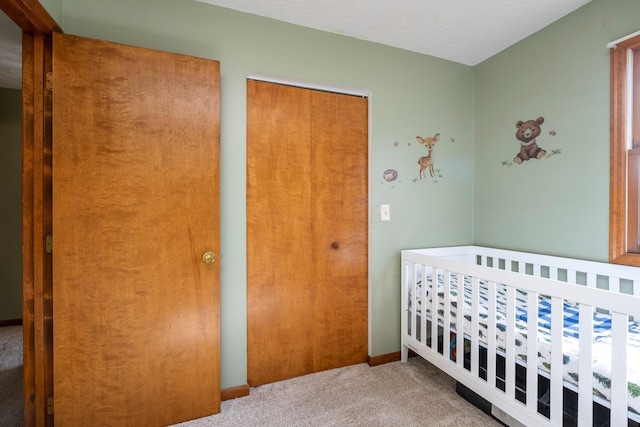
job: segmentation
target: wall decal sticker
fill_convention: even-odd
[[[388,168],[383,171],[381,175],[383,179],[380,183],[382,185],[390,185],[390,189],[395,189],[397,185],[401,184],[403,182],[399,178],[399,173],[397,169],[393,168]],[[398,146],[399,142],[395,141],[394,146]]]
[[[390,182],[394,181],[398,178],[398,174],[397,170],[393,169],[386,169],[383,174],[383,178],[388,182]]]
[[[562,149],[552,149],[548,151],[539,146],[537,140],[542,133],[541,125],[545,122],[545,118],[541,116],[534,120],[520,121],[515,122],[517,131],[515,135],[520,144],[520,150],[512,160],[501,161],[501,165],[509,167],[515,164],[521,164],[526,161],[533,160],[547,159],[562,153]],[[549,130],[548,135],[555,137],[557,134],[556,130]]]
[[[549,158],[555,155],[563,154],[561,149],[552,149],[551,152],[546,155],[546,158]]]
[[[382,179],[379,184],[387,187],[393,190],[402,183],[401,175],[413,175],[410,179],[412,183],[425,182],[430,182],[437,183],[443,176],[440,169],[434,166],[434,149],[441,137],[441,133],[436,133],[431,136],[424,137],[416,136],[417,144],[407,141],[392,140],[392,146],[398,148],[404,153],[404,150],[408,150],[411,156],[418,155],[417,160],[418,166],[416,175],[401,168],[388,167],[381,173]],[[444,140],[450,140],[452,144],[455,142],[454,138],[446,136]]]
[[[536,139],[541,133],[541,126],[544,122],[544,117],[539,117],[535,120],[519,121],[516,122],[517,133],[516,131],[516,137],[520,142],[520,151],[513,160],[515,163],[519,164],[530,159],[541,159],[546,155],[546,151],[538,146]]]
[[[425,178],[426,178],[426,171],[428,168],[430,175],[432,178],[436,176],[433,163],[434,159],[433,150],[440,137],[440,133],[436,133],[433,137],[429,137],[423,138],[419,136],[416,137],[418,142],[426,147],[428,152],[427,156],[419,157],[418,163],[420,167],[419,174],[420,179]]]

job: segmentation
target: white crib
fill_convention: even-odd
[[[627,426],[640,422],[640,326],[634,319],[640,320],[640,268],[471,246],[406,250],[402,251],[402,360],[406,361],[411,350],[447,373],[491,405],[493,415],[511,425],[561,425],[565,424]]]

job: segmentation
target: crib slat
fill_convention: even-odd
[[[589,287],[596,288],[597,286],[597,275],[592,273],[587,273],[587,286]]]
[[[487,381],[491,388],[496,387],[496,308],[496,303],[497,299],[496,292],[496,282],[487,282],[488,290],[488,302],[487,345]]]
[[[431,298],[431,347],[434,351],[438,352],[438,314],[439,298],[438,294],[439,278],[439,270],[434,267],[432,271]]]
[[[617,349],[612,356],[612,360],[611,373],[611,416],[610,423],[612,426],[627,425],[627,368],[627,357],[628,319],[627,315],[614,312],[612,315],[612,340],[611,349]]]
[[[410,263],[404,262],[403,258],[401,265],[401,287],[402,291],[401,300],[401,326],[402,342],[404,345],[404,337],[408,332],[407,316],[409,315],[408,307],[409,303],[409,291],[412,289],[415,293],[415,282],[411,274]],[[404,364],[408,359],[408,348],[401,344],[401,360]],[[411,283],[412,288],[408,288]]]
[[[506,325],[505,342],[506,347],[505,364],[505,377],[506,393],[509,398],[515,398],[515,325],[515,288],[510,286],[506,288],[506,317],[505,321]]]
[[[471,322],[471,329],[470,327],[471,335],[470,339],[471,347],[471,372],[474,377],[478,377],[479,349],[479,308],[480,304],[479,299],[479,282],[477,277],[472,277],[472,299]]]
[[[611,292],[620,293],[620,278],[616,277],[609,277],[609,289]]]
[[[567,270],[567,282],[570,283],[577,283],[577,272],[574,270]]]
[[[551,303],[551,371],[550,392],[551,414],[551,420],[552,424],[561,425],[563,417],[563,356],[562,351],[563,329],[563,299],[552,296]]]
[[[417,310],[418,312],[417,304],[418,292],[417,277],[416,272],[418,265],[414,263],[411,264],[410,273],[411,279],[410,285],[412,290],[411,295],[410,307],[408,312],[410,324],[411,337],[417,338],[416,324]],[[426,278],[423,274],[422,279],[422,288],[424,289],[426,286]]]
[[[579,424],[587,426],[593,425],[592,394],[593,365],[592,358],[593,336],[593,307],[583,304],[579,304],[579,317],[580,321],[579,328],[579,366],[578,387],[579,391],[578,414],[578,418]]]
[[[558,268],[554,267],[549,267],[549,278],[552,280],[558,280]]]
[[[529,409],[533,411],[537,411],[538,382],[537,373],[538,360],[537,349],[537,336],[538,330],[537,326],[538,318],[538,293],[530,291],[528,293],[527,308],[528,306],[527,321],[527,388],[526,393],[527,399],[526,404]]]
[[[464,339],[463,339],[464,305],[465,279],[463,274],[457,274],[457,303],[456,326],[456,332],[459,338],[456,339],[456,353],[457,357],[456,362],[459,367],[463,369],[464,363]]]
[[[427,343],[427,310],[428,304],[427,295],[428,285],[427,278],[430,270],[433,275],[432,268],[422,264],[422,276],[423,285],[421,288],[421,292],[420,299],[422,303],[420,319],[420,329],[421,333],[420,340],[421,343]]]
[[[451,337],[450,325],[451,297],[451,289],[450,291],[451,283],[450,278],[451,276],[450,271],[446,270],[443,274],[443,279],[444,283],[443,290],[444,294],[443,331],[443,354],[447,360],[451,360],[451,347],[450,343]],[[462,338],[462,335],[459,337]]]

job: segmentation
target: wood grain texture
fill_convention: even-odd
[[[51,97],[44,87],[44,75],[51,70],[51,38],[24,32],[23,37],[23,201],[23,318],[25,426],[53,425],[53,417],[47,413],[46,404],[47,397],[53,394],[52,373],[52,313],[51,309],[52,287],[52,271],[51,256],[45,250],[44,237],[51,232],[52,207],[51,200]]]
[[[46,412],[46,397],[52,393],[51,314],[51,260],[40,244],[44,233],[51,221],[50,188],[50,163],[45,164],[50,158],[46,152],[51,146],[50,100],[45,92],[42,75],[49,70],[51,53],[50,38],[53,31],[63,31],[37,0],[0,0],[0,9],[23,30],[22,55],[23,82],[22,157],[23,172],[22,197],[23,222],[22,227],[23,249],[23,340],[24,362],[23,370],[24,418],[25,426],[38,426],[53,425],[53,417]]]
[[[34,135],[35,105],[34,94],[35,42],[33,34],[23,33],[23,77],[22,92],[23,100],[22,123],[22,241],[23,248],[22,267],[23,286],[22,305],[23,327],[23,390],[25,426],[45,425],[36,423],[36,389],[35,382],[36,374],[35,353],[36,352],[34,306],[34,264],[36,248],[34,246],[34,224],[43,220],[35,218],[34,193],[34,166],[35,146]]]
[[[308,215],[312,208],[312,195],[308,177],[311,172],[311,152],[308,147],[311,133],[310,114],[310,90],[298,93],[298,89],[287,86],[269,86],[249,80],[247,90],[247,257],[248,385],[253,386],[310,372],[312,363],[311,334],[313,322],[314,279],[309,271],[312,255],[310,244],[311,226]]]
[[[640,48],[633,50],[633,88],[631,96],[632,98],[632,104],[634,106],[632,113],[632,146],[635,148],[640,148],[640,75]]]
[[[242,397],[249,396],[250,392],[250,387],[247,385],[238,386],[224,389],[221,390],[221,400],[223,401],[230,400]]]
[[[47,414],[46,397],[53,394],[52,353],[52,281],[51,256],[45,252],[43,243],[44,235],[51,233],[51,95],[45,90],[43,77],[51,68],[51,33],[63,31],[37,0],[0,0],[0,9],[23,30],[22,51],[23,81],[22,85],[23,99],[22,139],[23,169],[22,197],[23,219],[22,227],[23,249],[23,338],[24,364],[23,368],[24,418],[25,426],[53,426],[53,415]]]
[[[610,178],[609,241],[609,262],[640,266],[640,255],[627,252],[627,155],[629,135],[627,133],[627,103],[630,101],[627,96],[628,91],[627,86],[627,61],[629,49],[640,49],[640,37],[636,37],[619,44],[616,48],[611,49],[610,54]]]
[[[627,181],[627,242],[626,248],[627,252],[637,254],[640,248],[638,247],[639,233],[638,223],[639,217],[639,211],[638,213],[639,203],[638,195],[639,187],[638,188],[639,181],[640,149],[632,149],[627,152],[628,183]]]
[[[312,100],[312,148],[313,162],[311,172],[311,179],[313,207],[310,213],[313,239],[310,243],[313,251],[311,277],[318,279],[314,304],[313,347],[314,351],[313,372],[364,362],[367,356],[368,292],[368,193],[367,189],[368,101],[364,98],[314,90]]]
[[[44,393],[45,399],[43,403],[46,407],[46,398],[54,395],[53,384],[53,260],[52,255],[46,251],[45,236],[53,234],[53,194],[52,186],[53,182],[52,171],[52,93],[45,88],[41,88],[43,107],[43,120],[42,187],[43,215],[42,228],[38,228],[40,236],[37,240],[42,255],[43,293],[42,309],[44,317],[43,322],[44,364]],[[44,76],[52,70],[52,36],[43,36],[43,43],[44,63],[43,72]],[[45,418],[47,426],[54,426],[54,415],[46,410]]]
[[[62,32],[60,27],[41,4],[36,0],[0,0],[0,7],[5,13],[11,19],[24,31],[35,34],[48,36],[53,32]]]
[[[253,386],[364,361],[367,355],[367,238],[368,228],[367,195],[367,99],[249,80],[247,88],[247,164],[248,384]]]
[[[54,174],[54,327],[55,419],[61,425],[165,425],[212,414],[220,411],[219,286],[219,260],[207,266],[200,257],[207,250],[219,254],[219,62],[82,38],[55,34],[54,39],[54,132],[53,170]]]
[[[378,366],[384,364],[395,362],[401,360],[401,352],[400,351],[391,353],[375,356],[367,356],[367,364],[370,366]],[[408,358],[416,357],[419,355],[412,350],[408,350]]]
[[[377,366],[388,363],[399,361],[401,360],[401,352],[396,352],[387,354],[375,356],[367,356],[367,364],[370,366]]]

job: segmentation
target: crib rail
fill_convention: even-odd
[[[592,322],[594,311],[610,312],[612,321],[612,348],[623,349],[627,347],[628,321],[640,315],[640,269],[623,266],[486,248],[465,246],[452,248],[422,249],[402,252],[402,359],[406,361],[409,348],[520,422],[526,425],[563,425],[563,309],[565,301],[576,302],[580,308],[578,378],[589,378],[588,382],[578,380],[578,425],[593,425],[593,394],[592,390],[594,333]],[[549,297],[551,305],[550,366],[548,370],[550,411],[548,418],[539,412],[538,362],[538,296]],[[527,361],[517,360],[513,344],[500,349],[497,343],[497,288],[505,289],[506,320],[505,343],[514,343],[516,338],[516,293],[526,294],[528,311],[526,327]],[[626,425],[628,416],[627,351],[618,351],[611,369],[610,425]],[[471,307],[468,326],[471,331],[465,336],[464,294],[459,287],[466,277],[470,279]],[[526,365],[526,399],[524,403],[516,384],[517,365]],[[487,289],[487,316],[481,319],[479,288],[480,280]],[[503,390],[499,385],[496,363],[498,355],[504,358]],[[486,372],[480,374],[481,348],[486,349]],[[481,343],[479,325],[482,320],[486,323],[486,335]],[[458,283],[457,294],[451,295],[452,283]],[[458,315],[452,316],[453,306],[459,307]],[[442,282],[442,292],[437,292],[440,277]],[[425,314],[430,307],[431,318]],[[425,307],[418,307],[420,302],[425,302]],[[440,309],[441,320],[437,321]]]
[[[474,246],[459,246],[455,247],[420,249],[413,250],[409,252],[457,260],[469,263],[542,277],[604,289],[614,292],[618,292],[640,296],[640,269],[635,267],[569,258],[527,253],[514,251]]]

